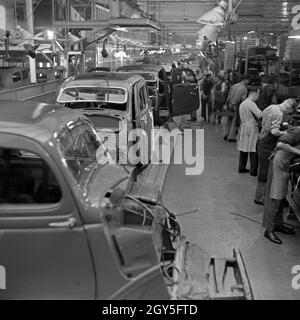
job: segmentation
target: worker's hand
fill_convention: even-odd
[[[226,105],[223,105],[223,109],[225,112],[228,108],[228,105],[224,104]]]
[[[286,146],[287,145],[281,142],[278,142],[276,146],[276,149],[283,149],[285,145]]]
[[[291,147],[289,144],[281,143],[283,142],[278,142],[276,148],[276,150],[283,149],[287,151],[290,151]]]

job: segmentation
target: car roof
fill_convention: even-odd
[[[133,64],[131,65],[127,65],[119,68],[117,69],[121,71],[124,70],[146,70],[144,71],[151,70],[159,71],[164,68],[163,67],[159,65],[153,64]]]
[[[61,128],[72,122],[75,122],[80,119],[85,119],[85,117],[78,111],[54,105],[29,101],[22,102],[16,101],[0,101],[0,133],[18,134],[35,140],[43,143],[52,139],[55,133],[60,132]]]
[[[72,77],[68,79],[62,84],[62,88],[70,86],[83,86],[81,85],[88,86],[86,85],[95,86],[100,86],[104,87],[109,86],[122,87],[128,90],[132,87],[133,84],[140,80],[145,81],[143,77],[137,75],[124,72],[107,72],[91,72]]]

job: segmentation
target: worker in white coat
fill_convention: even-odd
[[[237,148],[240,153],[239,158],[239,173],[245,173],[249,172],[246,168],[248,159],[248,156],[250,153],[250,173],[253,176],[257,176],[258,164],[257,148],[257,144],[259,133],[259,129],[258,122],[262,117],[263,113],[258,107],[255,102],[259,99],[259,89],[251,89],[247,98],[240,104],[239,112],[241,123],[238,134]]]

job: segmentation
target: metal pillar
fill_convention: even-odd
[[[30,33],[34,34],[33,15],[33,7],[32,0],[26,0],[26,12],[27,28]],[[36,62],[34,58],[28,57],[29,59],[30,75],[30,79],[31,83],[35,83],[37,82],[36,71]],[[34,45],[34,41],[30,41],[30,44]]]
[[[246,47],[245,62],[245,69],[244,74],[246,75],[248,73],[248,69],[249,55],[248,41],[248,37],[247,36],[246,43]]]
[[[237,48],[237,39],[235,35],[234,40],[234,53],[233,66],[232,70],[235,71],[236,65]]]
[[[241,35],[240,40],[240,45],[239,60],[239,81],[241,77],[242,65],[242,49],[243,39]]]

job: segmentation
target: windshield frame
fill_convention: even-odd
[[[62,145],[61,141],[62,135],[66,132],[71,132],[75,128],[83,125],[87,125],[96,138],[99,143],[99,147],[102,145],[104,149],[106,149],[101,139],[96,130],[88,119],[81,119],[75,122],[69,123],[63,126],[60,131],[55,138],[58,152],[61,158],[61,160],[69,175],[78,187],[81,190],[86,194],[87,187],[90,182],[91,178],[98,169],[104,167],[105,165],[98,162],[97,157],[97,150],[96,153],[96,158],[92,167],[87,174],[83,176],[84,173],[81,173],[80,179],[77,179],[72,169],[68,163],[65,152],[61,149]],[[79,138],[75,137],[75,141]]]
[[[127,89],[123,87],[111,86],[106,86],[84,85],[68,85],[60,90],[59,94],[57,98],[57,102],[62,104],[84,102],[106,103],[123,104],[128,103],[128,98],[129,98]],[[80,89],[87,88],[92,89],[90,88],[103,89],[120,89],[124,91],[125,93],[125,102],[103,101],[93,99],[77,100],[61,100],[61,96],[63,95],[66,90],[73,89]]]

